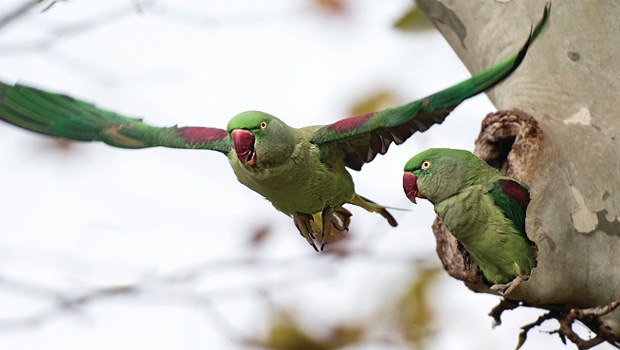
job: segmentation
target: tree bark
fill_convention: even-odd
[[[570,308],[589,308],[606,305],[620,298],[620,115],[620,47],[617,43],[620,30],[620,1],[586,2],[578,0],[553,1],[548,27],[530,49],[523,63],[512,76],[488,94],[498,109],[520,109],[492,115],[486,120],[477,143],[478,154],[484,159],[496,161],[496,166],[530,186],[531,200],[527,211],[526,228],[528,236],[537,246],[537,264],[530,278],[506,297],[537,306],[560,305]],[[532,26],[541,18],[546,0],[499,1],[419,0],[418,4],[440,30],[470,71],[476,72],[489,66],[518,49],[526,39]],[[620,308],[602,318],[605,328],[620,340]],[[463,269],[450,274],[467,282],[472,290],[490,292],[483,284],[472,282]],[[538,134],[528,139],[526,129],[536,127]],[[449,260],[455,261],[453,248]],[[438,247],[440,257],[445,249]]]

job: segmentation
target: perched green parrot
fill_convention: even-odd
[[[406,196],[415,204],[417,198],[425,198],[432,203],[437,214],[452,234],[464,247],[477,263],[486,281],[490,284],[492,289],[507,295],[523,281],[527,279],[534,265],[533,246],[525,232],[525,212],[530,199],[528,187],[509,177],[505,176],[471,153],[464,150],[433,148],[417,154],[407,162],[404,169],[403,186]]]
[[[373,160],[378,153],[385,154],[392,142],[400,144],[417,131],[424,131],[434,124],[441,123],[454,108],[466,99],[493,87],[511,74],[522,62],[530,45],[542,30],[548,16],[547,7],[542,19],[531,33],[522,49],[495,65],[456,85],[420,100],[397,107],[341,120],[329,125],[293,128],[274,116],[263,112],[251,111],[240,113],[231,119],[226,130],[203,127],[155,127],[136,119],[101,109],[92,104],[69,97],[26,86],[0,83],[0,119],[29,130],[70,140],[83,141],[101,141],[116,147],[127,148],[164,147],[213,150],[226,154],[235,174],[240,182],[269,200],[276,209],[293,218],[295,224],[303,237],[317,250],[314,233],[321,233],[321,241],[348,229],[351,213],[342,206],[349,203],[380,214],[394,227],[398,224],[385,208],[357,194],[351,177],[346,168],[360,170],[362,165]]]

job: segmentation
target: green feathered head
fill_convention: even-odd
[[[295,141],[290,128],[283,122],[279,119],[269,114],[258,111],[247,111],[239,114],[232,118],[228,124],[227,131],[230,135],[233,142],[234,149],[240,162],[247,167],[253,168],[255,167],[260,168],[281,163],[287,160],[293,152]]]
[[[478,174],[487,173],[477,171],[484,167],[488,167],[485,163],[470,152],[463,150],[440,148],[433,148],[422,152],[411,158],[404,167],[403,186],[405,193],[410,200],[415,203],[417,198],[425,198],[435,204],[457,193],[461,190],[475,182]]]

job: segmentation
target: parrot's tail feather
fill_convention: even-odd
[[[403,208],[388,206],[382,206],[383,208],[392,210],[401,211],[412,211],[412,209],[408,208]]]
[[[388,222],[392,227],[396,227],[398,224],[394,217],[384,208],[381,208],[383,209],[379,211],[379,214],[386,218]]]
[[[370,212],[374,212],[379,214],[385,218],[391,226],[396,227],[398,224],[394,217],[390,214],[386,208],[368,199],[357,194],[355,194],[352,199],[347,202],[351,204],[358,206]]]

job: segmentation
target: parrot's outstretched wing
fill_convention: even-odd
[[[116,147],[127,148],[141,148],[161,146],[165,147],[191,149],[205,149],[228,153],[231,149],[231,141],[226,131],[221,129],[202,127],[155,127],[147,124],[138,119],[127,117],[101,109],[92,104],[63,95],[53,93],[22,85],[10,85],[0,82],[0,119],[28,130],[69,140],[80,141],[101,141]]]
[[[344,119],[322,127],[316,131],[311,141],[321,147],[335,148],[344,151],[345,163],[349,168],[360,170],[363,165],[373,160],[377,154],[385,154],[392,142],[399,144],[403,142],[417,131],[425,131],[434,124],[442,123],[450,112],[464,100],[491,88],[507,77],[520,65],[533,41],[539,36],[546,24],[550,9],[550,4],[546,5],[542,18],[532,31],[524,46],[516,53],[506,58],[495,65],[454,86],[419,100],[398,107]]]

